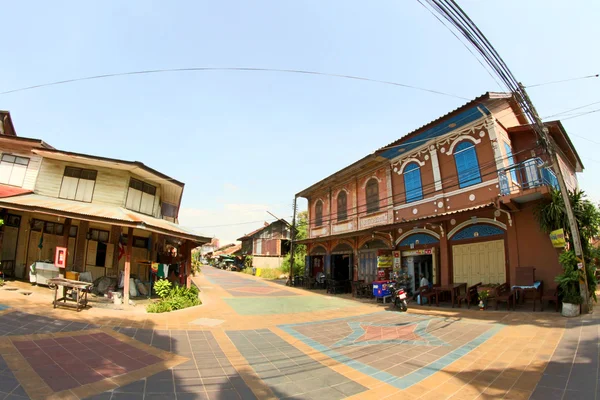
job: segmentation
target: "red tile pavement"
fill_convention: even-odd
[[[105,333],[97,333],[64,338],[33,340],[14,341],[15,347],[50,388],[56,392],[69,389],[125,374],[162,361],[159,357],[125,343]]]

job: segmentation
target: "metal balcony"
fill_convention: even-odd
[[[558,181],[553,171],[546,165],[542,159],[538,158],[532,158],[522,162],[500,170],[498,171],[499,185],[501,195],[504,196],[543,186],[558,188]]]

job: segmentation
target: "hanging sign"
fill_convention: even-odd
[[[391,268],[393,265],[393,259],[391,255],[389,254],[385,254],[387,255],[378,255],[377,260],[377,267],[380,268]]]
[[[394,251],[393,254],[393,270],[395,271],[399,271],[401,268],[401,253],[398,251]]]
[[[59,268],[66,268],[67,252],[67,248],[63,247],[56,247],[54,265]]]
[[[555,248],[564,248],[566,244],[565,238],[564,231],[563,229],[557,229],[559,230],[555,230],[550,233],[550,238],[552,243]]]

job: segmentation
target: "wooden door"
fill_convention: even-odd
[[[466,282],[470,285],[480,282],[487,283],[504,283],[506,280],[506,270],[505,257],[504,240],[490,241],[452,246],[453,260],[454,282]]]

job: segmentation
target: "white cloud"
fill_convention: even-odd
[[[239,187],[231,183],[227,182],[226,181],[223,185],[223,189],[227,191],[236,191],[240,188]]]
[[[288,208],[281,205],[271,204],[227,203],[215,208],[209,209],[187,208],[184,207],[180,209],[179,220],[181,225],[193,229],[199,233],[210,237],[214,236],[220,239],[221,245],[235,242],[236,239],[262,226],[264,222],[268,222],[275,219],[266,212],[269,211],[281,218],[290,219],[291,212]]]

